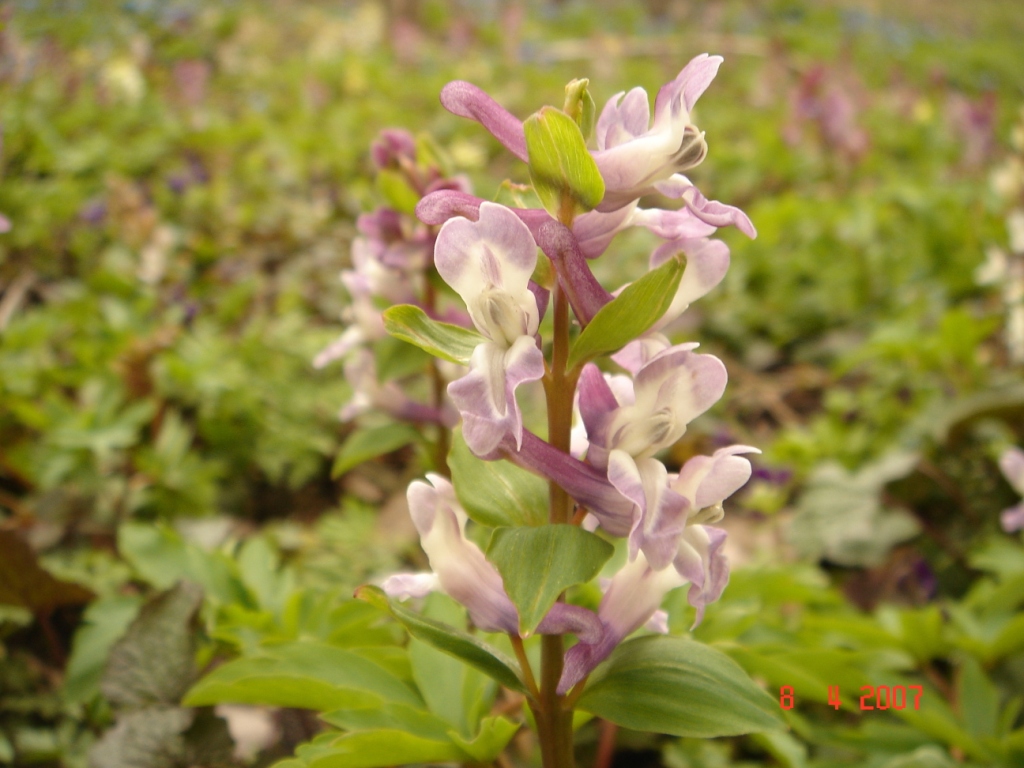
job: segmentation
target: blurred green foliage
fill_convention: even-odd
[[[520,116],[561,100],[565,81],[588,76],[597,103],[640,82],[651,92],[700,51],[722,52],[728,61],[694,116],[709,138],[710,158],[692,177],[709,196],[745,208],[760,232],[752,243],[727,233],[733,265],[725,284],[690,310],[677,331],[725,357],[732,383],[714,427],[767,450],[734,532],[762,538],[695,635],[729,653],[772,692],[792,684],[797,699],[788,734],[702,742],[619,733],[620,750],[674,768],[738,765],[917,767],[1020,765],[1024,758],[1019,692],[1024,686],[1022,545],[997,530],[997,512],[1014,500],[992,461],[1001,447],[1024,440],[1024,396],[998,336],[1003,314],[996,292],[974,283],[986,245],[1005,242],[1005,204],[987,188],[1022,97],[1019,48],[1024,26],[1014,2],[909,4],[877,13],[858,3],[445,3],[41,0],[0,5],[0,212],[10,223],[0,249],[0,526],[25,533],[38,553],[39,583],[79,584],[97,595],[81,614],[82,592],[67,605],[7,600],[0,613],[0,764],[70,766],[130,764],[124,749],[165,747],[169,765],[189,765],[199,744],[226,763],[223,729],[206,709],[182,706],[173,684],[142,704],[120,694],[107,659],[150,653],[156,635],[188,638],[173,654],[183,682],[225,655],[264,673],[266,658],[300,690],[320,680],[319,699],[285,696],[279,679],[240,689],[215,678],[189,703],[244,702],[331,711],[353,688],[309,671],[315,661],[359,657],[435,728],[439,719],[457,730],[430,748],[459,752],[481,727],[481,750],[507,738],[501,719],[483,720],[497,692],[483,677],[450,678],[444,697],[420,684],[450,660],[404,637],[371,606],[348,600],[353,588],[416,558],[399,501],[420,457],[401,451],[330,478],[345,431],[335,413],[350,393],[337,367],[315,372],[309,362],[336,334],[344,296],[337,281],[359,213],[379,204],[367,149],[378,129],[392,125],[431,135],[483,195],[528,175],[475,127],[442,112],[436,94],[449,79],[471,79]],[[922,710],[859,712],[860,685],[922,684]],[[647,259],[650,241],[623,237],[594,268],[614,285]],[[257,763],[267,766],[324,727],[287,709],[278,719],[292,728]],[[326,713],[329,729],[303,753],[311,758],[354,723]],[[673,628],[684,631],[693,617],[680,595],[671,606]],[[458,608],[438,600],[428,611],[452,624],[465,624]],[[719,437],[708,425],[678,448],[683,454]],[[181,578],[203,587],[203,606],[193,613]],[[580,729],[581,756],[596,751],[597,725]],[[842,710],[827,703],[833,685],[841,687]]]

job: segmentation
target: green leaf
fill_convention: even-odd
[[[435,356],[455,363],[468,364],[474,348],[486,340],[482,335],[458,326],[433,320],[428,317],[421,308],[411,305],[397,305],[386,310],[383,315],[385,329],[391,335],[416,346]]]
[[[618,647],[607,661],[597,669],[579,702],[580,708],[628,728],[688,737],[707,738],[742,734],[782,728],[778,702],[756,686],[739,666],[723,653],[692,640],[663,636],[647,636],[627,641]]]
[[[601,202],[605,191],[605,185],[595,162],[588,150],[579,126],[569,115],[552,107],[544,107],[525,121],[524,129],[529,161],[529,171],[535,190],[549,213],[564,224],[569,224],[576,215],[593,209]]]
[[[203,706],[221,703],[231,703],[294,707],[327,711],[340,708],[378,707],[383,702],[393,702],[419,708],[423,706],[422,700],[412,689],[381,664],[377,663],[371,654],[311,641],[298,641],[263,649],[263,655],[241,658],[220,666],[197,683],[188,693],[183,702],[190,706]]]
[[[362,586],[356,592],[356,597],[390,612],[414,637],[461,660],[488,675],[506,687],[524,693],[525,687],[519,677],[516,663],[507,657],[503,653],[468,633],[446,624],[422,616],[388,599],[381,589],[371,586]]]
[[[620,295],[602,307],[576,340],[570,351],[568,366],[572,368],[603,354],[616,351],[651,328],[667,311],[677,291],[684,269],[684,261],[679,258],[673,258],[625,288]]]
[[[195,581],[203,587],[207,599],[217,603],[251,605],[248,593],[238,576],[235,563],[222,554],[206,552],[194,545],[185,541],[180,534],[167,526],[137,523],[124,523],[118,530],[118,550],[145,581],[163,590],[182,580]]]
[[[521,633],[532,633],[562,592],[574,585],[587,582],[594,578],[614,552],[614,547],[594,534],[572,525],[550,525],[539,527],[499,528],[495,530],[488,548],[488,559],[498,568],[506,591],[519,612]]]
[[[1000,701],[999,691],[996,686],[986,675],[977,660],[971,657],[965,657],[961,663],[957,680],[957,701],[960,705],[961,716],[967,732],[975,738],[995,736],[999,717]]]
[[[447,733],[451,727],[438,717],[422,709],[392,702],[385,702],[377,706],[357,708],[351,707],[334,710],[320,715],[320,719],[338,728],[352,732],[384,729],[399,730],[424,738],[444,742],[449,741]]]
[[[84,612],[82,625],[75,634],[71,654],[68,661],[64,685],[64,697],[71,702],[86,701],[99,692],[99,686],[111,647],[125,632],[138,613],[142,602],[141,597],[133,595],[118,595],[93,601]]]
[[[807,700],[828,704],[828,686],[838,686],[843,694],[841,700],[843,709],[853,712],[859,712],[859,699],[852,693],[869,682],[858,662],[859,656],[852,651],[827,649],[808,649],[771,653],[766,650],[736,646],[728,648],[728,654],[750,674],[765,679],[776,696],[781,686],[792,686],[796,701]]]
[[[301,746],[295,751],[305,768],[376,768],[380,766],[399,765],[414,763],[465,762],[468,756],[450,740],[443,741],[425,738],[396,729],[381,729],[347,733],[329,741],[324,740]]]
[[[395,423],[374,428],[353,432],[342,445],[332,467],[331,474],[332,478],[337,478],[363,462],[394,451],[419,439],[419,433],[409,425]]]
[[[484,718],[481,723],[479,732],[473,740],[466,740],[453,731],[449,731],[448,735],[459,747],[477,761],[487,763],[493,761],[504,749],[519,728],[519,724],[500,716]]]
[[[475,456],[466,444],[460,427],[454,430],[448,460],[457,497],[470,518],[477,522],[491,527],[510,526],[543,526],[547,521],[548,485],[543,479],[506,461],[485,461]]]
[[[101,684],[102,693],[116,706],[134,709],[149,705],[177,705],[194,677],[195,636],[193,623],[202,602],[202,589],[192,582],[182,582],[172,589],[158,595],[144,605],[121,639],[113,646]]]
[[[408,652],[412,675],[431,712],[442,719],[464,736],[470,736],[478,731],[480,720],[490,709],[498,690],[496,683],[489,677],[458,659],[422,641],[413,638],[409,641]],[[461,629],[466,627],[466,610],[446,595],[434,592],[425,599],[421,615]]]

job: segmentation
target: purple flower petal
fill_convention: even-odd
[[[429,484],[418,480],[411,483],[407,492],[410,514],[421,538],[421,544],[444,592],[466,607],[474,624],[484,631],[518,633],[518,613],[504,590],[500,575],[495,567],[488,562],[477,545],[465,538],[464,531],[466,516],[457,501],[450,482],[439,475],[428,475]]]
[[[650,108],[646,91],[639,86],[625,94],[621,92],[609,99],[598,119],[595,132],[596,143],[599,150],[610,148],[634,139],[647,131],[650,118]]]
[[[685,463],[671,486],[675,491],[688,499],[694,512],[712,509],[716,519],[691,519],[691,523],[712,523],[721,518],[721,506],[724,500],[741,488],[750,479],[751,469],[750,462],[739,454],[760,453],[759,449],[743,445],[734,445],[719,449],[711,456],[695,456]]]
[[[1024,529],[1024,502],[1013,507],[1008,508],[1001,513],[1000,519],[1003,530],[1007,533],[1012,533]]]
[[[544,358],[531,336],[521,336],[508,350],[490,342],[478,345],[473,353],[467,375],[449,384],[447,391],[463,418],[463,434],[467,444],[476,456],[487,456],[497,448],[505,435],[511,435],[517,447],[521,446],[523,431],[521,413],[514,393],[521,383],[539,380],[544,375]]]
[[[675,79],[661,88],[656,98],[655,109],[655,124],[679,119],[683,115],[688,115],[696,101],[706,90],[717,74],[719,68],[724,59],[718,55],[714,56],[704,53],[691,60],[680,72]]]
[[[999,461],[999,466],[1007,481],[1019,494],[1024,495],[1024,451],[1014,447],[1011,447],[1002,454]]]
[[[418,598],[424,597],[431,592],[440,589],[440,583],[436,573],[426,573],[408,574],[402,573],[389,576],[382,584],[383,591],[388,595],[397,599]]]
[[[523,123],[502,107],[487,94],[476,86],[464,81],[453,81],[444,86],[440,95],[441,104],[453,114],[474,120],[482,124],[490,133],[520,160],[527,162],[528,157]]]
[[[537,228],[537,243],[550,259],[558,275],[560,284],[564,289],[575,314],[580,323],[585,326],[593,317],[612,297],[595,278],[572,232],[559,222],[550,219]]]
[[[706,604],[718,599],[728,582],[729,576],[728,562],[722,550],[726,537],[726,532],[721,529],[699,525],[687,526],[681,538],[678,553],[674,562],[676,571],[691,583],[688,593],[688,602],[697,609],[695,621],[691,628],[695,628],[702,620]]]
[[[652,568],[640,553],[636,559],[628,563],[613,577],[599,608],[598,615],[604,627],[604,633],[599,642],[591,644],[580,642],[565,654],[563,673],[558,686],[558,693],[563,694],[585,677],[614,650],[618,643],[653,617],[658,610],[665,595],[672,589],[685,584],[685,580],[671,567],[658,570]]]

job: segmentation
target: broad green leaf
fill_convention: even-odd
[[[989,649],[991,659],[999,659],[1024,649],[1024,612],[1011,618],[1000,631]]]
[[[419,439],[419,433],[409,425],[393,423],[378,427],[354,432],[347,438],[341,447],[332,467],[331,474],[332,478],[337,478],[363,462],[394,451]]]
[[[568,365],[572,368],[604,354],[616,351],[651,328],[667,311],[677,291],[684,268],[684,262],[678,258],[673,258],[625,288],[621,294],[602,307],[576,340],[570,351]]]
[[[75,702],[86,701],[99,692],[100,681],[112,646],[125,632],[138,613],[142,602],[141,597],[133,595],[118,595],[99,599],[90,604],[83,615],[83,623],[75,634],[72,651],[68,661],[64,684],[64,695],[68,701]]]
[[[521,633],[532,633],[562,592],[574,585],[587,582],[594,578],[614,552],[614,547],[594,534],[572,525],[549,525],[537,527],[499,528],[495,530],[488,548],[488,558],[497,568],[501,575],[505,589],[519,612]]]
[[[453,433],[448,460],[457,497],[470,518],[477,522],[491,527],[510,526],[542,526],[547,522],[548,496],[548,485],[543,479],[506,461],[485,461],[473,455],[462,436],[461,428],[457,428]]]
[[[280,556],[265,536],[258,535],[246,540],[239,549],[237,556],[237,565],[240,578],[258,605],[267,610],[277,613],[282,609],[290,594],[295,591],[294,572],[288,567],[282,567]]]
[[[207,552],[184,540],[180,534],[167,526],[141,523],[124,523],[118,530],[118,550],[144,580],[159,588],[165,589],[183,579],[196,582],[204,588],[206,599],[216,603],[231,604],[235,603],[252,607],[247,590],[238,577],[236,564],[219,552]]]
[[[389,308],[383,313],[384,327],[389,334],[416,346],[435,356],[455,363],[468,364],[473,351],[477,345],[487,340],[477,332],[454,325],[433,320],[420,308],[412,305],[404,304]]]
[[[376,768],[380,766],[401,765],[413,763],[467,762],[467,755],[451,741],[430,739],[394,729],[378,729],[347,733],[328,741],[319,741],[298,747],[296,754],[306,768]]]
[[[597,669],[579,702],[579,707],[627,728],[688,737],[709,738],[779,729],[783,727],[778,702],[755,685],[742,668],[721,652],[692,640],[665,636],[648,636],[627,641],[618,647],[607,661]]]
[[[448,733],[450,726],[438,717],[422,709],[392,702],[384,702],[377,706],[359,708],[353,707],[334,710],[320,715],[320,719],[329,724],[347,731],[363,731],[384,729],[399,730],[424,738],[444,742],[449,741]]]
[[[544,107],[525,121],[524,126],[530,174],[535,190],[549,213],[564,224],[570,224],[575,215],[591,210],[599,204],[604,196],[605,186],[595,161],[589,152],[579,126],[569,115],[552,107]]]
[[[188,693],[183,702],[189,706],[204,706],[222,703],[232,703],[295,707],[326,711],[342,708],[373,708],[387,701],[422,709],[422,700],[414,691],[391,672],[364,654],[318,642],[301,641],[266,648],[262,656],[244,657],[224,664],[198,682]]]
[[[828,686],[840,686],[842,709],[859,712],[858,699],[852,694],[869,682],[864,673],[857,665],[857,654],[847,651],[826,649],[822,650],[810,649],[772,653],[763,650],[737,646],[728,647],[728,654],[750,674],[766,679],[778,707],[778,693],[782,686],[792,686],[796,700],[808,700],[828,704]]]
[[[466,740],[453,731],[449,731],[449,736],[461,749],[480,762],[487,763],[492,761],[500,754],[519,728],[519,724],[500,716],[484,718],[480,724],[480,730],[476,737],[471,740]]]
[[[102,693],[116,706],[134,709],[152,705],[176,706],[194,678],[195,635],[193,624],[203,598],[201,587],[191,582],[181,582],[173,588],[156,596],[144,605],[121,639],[112,647],[101,683]]]
[[[976,738],[995,736],[999,717],[1000,694],[996,686],[986,675],[977,660],[971,657],[965,657],[961,663],[957,680],[957,700],[963,722],[968,733]]]
[[[39,613],[48,613],[59,606],[78,605],[89,602],[94,596],[91,591],[77,584],[57,579],[39,565],[36,555],[22,537],[13,531],[0,530],[0,605],[18,606]]]
[[[362,586],[357,591],[355,596],[390,612],[409,632],[412,636],[460,659],[491,677],[506,687],[524,693],[525,688],[518,675],[516,662],[506,657],[503,653],[468,633],[446,624],[422,616],[388,599],[381,589],[371,586]]]
[[[461,660],[413,637],[408,643],[408,657],[411,664],[412,675],[426,702],[430,711],[448,723],[448,728],[454,728],[462,735],[468,737],[477,732],[481,718],[489,712],[498,690],[496,683],[480,671],[465,664]],[[466,610],[446,595],[434,593],[426,598],[421,615],[461,629],[466,627]]]

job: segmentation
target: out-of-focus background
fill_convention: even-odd
[[[222,701],[278,706],[217,710],[230,723],[233,742],[210,711],[180,707],[169,693],[141,699],[116,673],[141,659],[174,659],[186,684],[216,659],[254,654],[267,642],[398,642],[367,608],[349,604],[352,588],[421,557],[404,509],[404,488],[428,462],[415,446],[335,463],[355,424],[339,421],[338,410],[353,395],[338,363],[314,370],[311,360],[340,333],[347,295],[340,283],[358,217],[396,194],[376,179],[368,148],[382,127],[431,136],[446,164],[490,198],[504,179],[527,182],[526,170],[475,124],[444,112],[436,94],[452,78],[474,81],[519,117],[562,100],[566,81],[588,76],[597,103],[638,84],[652,94],[698,52],[721,53],[726,62],[694,113],[711,151],[691,177],[709,197],[744,208],[760,233],[754,242],[727,231],[733,266],[724,284],[689,310],[677,334],[722,357],[731,375],[725,399],[677,445],[670,463],[733,441],[762,447],[753,479],[726,512],[734,581],[694,635],[727,650],[771,692],[794,685],[798,701],[787,734],[703,742],[620,733],[616,765],[930,768],[1024,765],[1024,548],[1019,534],[1000,528],[1000,511],[1020,501],[997,467],[999,454],[1024,440],[1024,16],[1020,2],[580,2],[19,0],[0,10],[0,764],[150,768],[271,764],[324,727],[312,714],[266,693],[224,691]],[[859,711],[860,687],[907,679],[926,685],[927,712]],[[642,270],[654,241],[622,236],[594,268],[616,285]],[[160,612],[149,599],[185,576],[203,586],[202,608]],[[681,594],[671,620],[680,631],[693,621]],[[580,755],[594,754],[597,727],[583,726]],[[531,745],[513,742],[512,763],[526,765]],[[827,686],[841,687],[844,710],[829,705]]]

